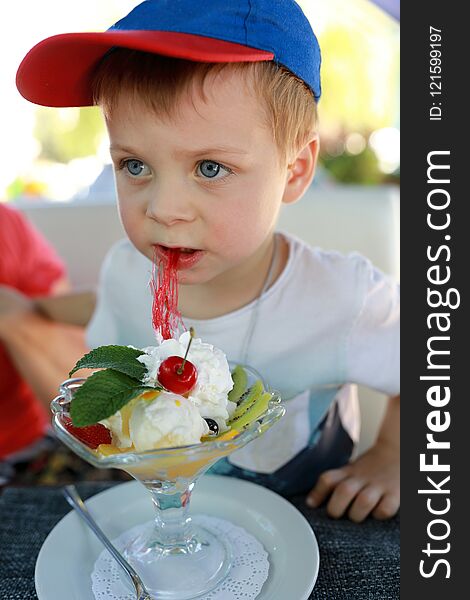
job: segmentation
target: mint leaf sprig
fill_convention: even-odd
[[[76,390],[70,406],[70,415],[74,426],[81,427],[94,424],[113,415],[131,400],[146,391],[162,390],[160,386],[147,386],[142,383],[142,378],[146,372],[145,366],[136,359],[144,352],[124,346],[111,345],[99,347],[82,357],[70,372],[70,377],[78,370],[83,368],[104,369],[94,373]]]
[[[127,375],[135,379],[141,380],[146,372],[145,366],[136,359],[145,353],[143,351],[125,346],[113,345],[108,345],[93,349],[79,360],[69,374],[69,378],[77,371],[83,368],[109,368]]]

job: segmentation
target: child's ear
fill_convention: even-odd
[[[282,200],[285,204],[293,203],[299,200],[309,186],[313,179],[317,162],[319,149],[319,140],[316,135],[303,149],[298,152],[295,158],[287,167],[287,178],[284,192]]]

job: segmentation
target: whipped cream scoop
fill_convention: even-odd
[[[217,421],[223,430],[226,421],[234,411],[236,405],[228,400],[228,392],[234,387],[229,366],[226,356],[221,350],[208,343],[203,342],[200,338],[194,338],[190,347],[187,358],[197,369],[197,381],[195,387],[189,392],[189,398],[198,409],[202,417],[211,418]],[[186,331],[177,339],[161,340],[159,346],[143,348],[144,354],[137,358],[147,369],[147,373],[142,380],[145,385],[158,385],[158,373],[161,363],[170,356],[184,357],[190,338],[190,332]]]

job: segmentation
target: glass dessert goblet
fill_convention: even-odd
[[[155,511],[155,517],[151,526],[127,545],[123,551],[125,557],[134,566],[152,595],[161,600],[184,600],[201,596],[217,586],[227,574],[231,565],[231,549],[226,541],[208,527],[200,527],[193,523],[189,510],[192,491],[198,478],[218,460],[241,448],[262,434],[284,415],[286,409],[281,405],[279,394],[264,386],[271,396],[266,412],[240,432],[230,438],[209,440],[187,446],[143,451],[123,452],[104,456],[88,447],[72,435],[65,426],[74,392],[86,380],[75,378],[65,381],[60,388],[60,394],[52,401],[53,425],[59,439],[82,458],[98,468],[116,468],[126,471],[149,491]],[[245,367],[249,386],[262,377],[252,369]]]

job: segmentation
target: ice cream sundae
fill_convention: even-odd
[[[100,369],[90,376],[76,392],[70,407],[71,420],[64,423],[69,432],[86,445],[103,455],[186,446],[208,441],[233,438],[266,411],[271,395],[265,391],[260,379],[248,387],[245,370],[240,366],[231,371],[225,354],[219,349],[195,337],[191,330],[183,333],[178,339],[160,339],[158,345],[139,350],[131,347],[106,346],[95,349],[81,359],[70,374],[83,367]]]

